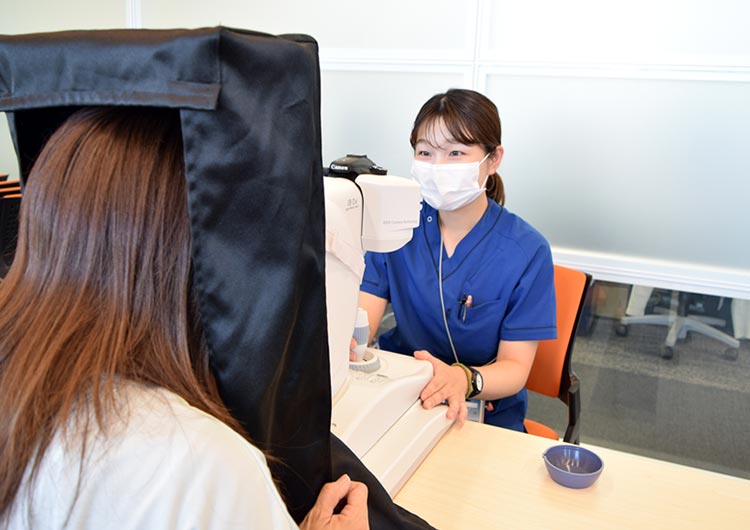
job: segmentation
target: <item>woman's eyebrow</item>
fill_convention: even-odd
[[[442,147],[438,145],[436,145],[432,143],[426,139],[422,138],[423,139],[418,139],[415,144],[415,147],[420,146],[428,146],[432,148],[438,149]]]
[[[450,140],[445,143],[441,145],[435,144],[428,140],[423,138],[419,138],[415,143],[415,148],[418,146],[422,146],[426,145],[432,148],[437,149],[450,149],[458,147],[461,148],[466,148],[467,146],[463,143],[452,140]]]

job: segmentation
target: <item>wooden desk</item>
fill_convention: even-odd
[[[469,422],[460,429],[451,428],[395,497],[395,502],[418,515],[440,530],[467,529],[638,529],[750,529],[750,481],[738,478],[598,447],[583,445],[597,452],[604,462],[603,472],[595,484],[588,489],[574,490],[557,484],[548,476],[541,454],[555,441],[503,429]]]

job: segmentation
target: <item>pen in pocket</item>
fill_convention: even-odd
[[[468,295],[464,294],[460,301],[460,309],[459,313],[462,321],[464,324],[466,321],[467,313],[469,309],[473,306],[473,298],[471,294]]]

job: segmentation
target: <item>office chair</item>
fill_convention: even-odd
[[[589,274],[562,266],[554,265],[554,280],[556,296],[557,324],[557,339],[540,341],[526,385],[527,390],[559,399],[568,406],[568,424],[562,441],[579,444],[580,390],[580,381],[572,369],[571,360],[576,333],[591,279]],[[548,426],[527,418],[524,425],[528,433],[556,440],[560,439],[558,433]]]
[[[739,340],[712,326],[723,326],[726,322],[721,319],[703,315],[690,315],[688,310],[691,294],[673,290],[671,294],[670,307],[666,314],[632,315],[622,317],[614,329],[618,336],[628,336],[628,325],[635,324],[660,325],[668,327],[668,332],[661,353],[663,359],[672,359],[674,355],[674,348],[678,340],[687,338],[688,332],[696,332],[718,340],[725,344],[728,348],[723,353],[725,357],[731,360],[737,360],[739,351]],[[645,308],[645,301],[651,294],[654,288],[638,286],[633,286],[626,314],[643,312]],[[642,301],[642,306],[635,310],[631,307],[638,306],[637,299]]]
[[[18,219],[21,197],[21,188],[18,181],[0,181],[0,279],[4,278],[13,260],[15,253],[18,230]]]

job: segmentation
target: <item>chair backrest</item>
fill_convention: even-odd
[[[21,188],[18,181],[2,181],[0,184],[0,280],[4,278],[13,260],[15,254],[18,230],[18,220],[21,198]]]
[[[578,323],[592,276],[583,272],[554,264],[554,281],[556,294],[557,328],[557,339],[540,341],[527,382],[526,389],[552,397],[557,397],[567,403],[567,394],[571,381],[570,359]]]

